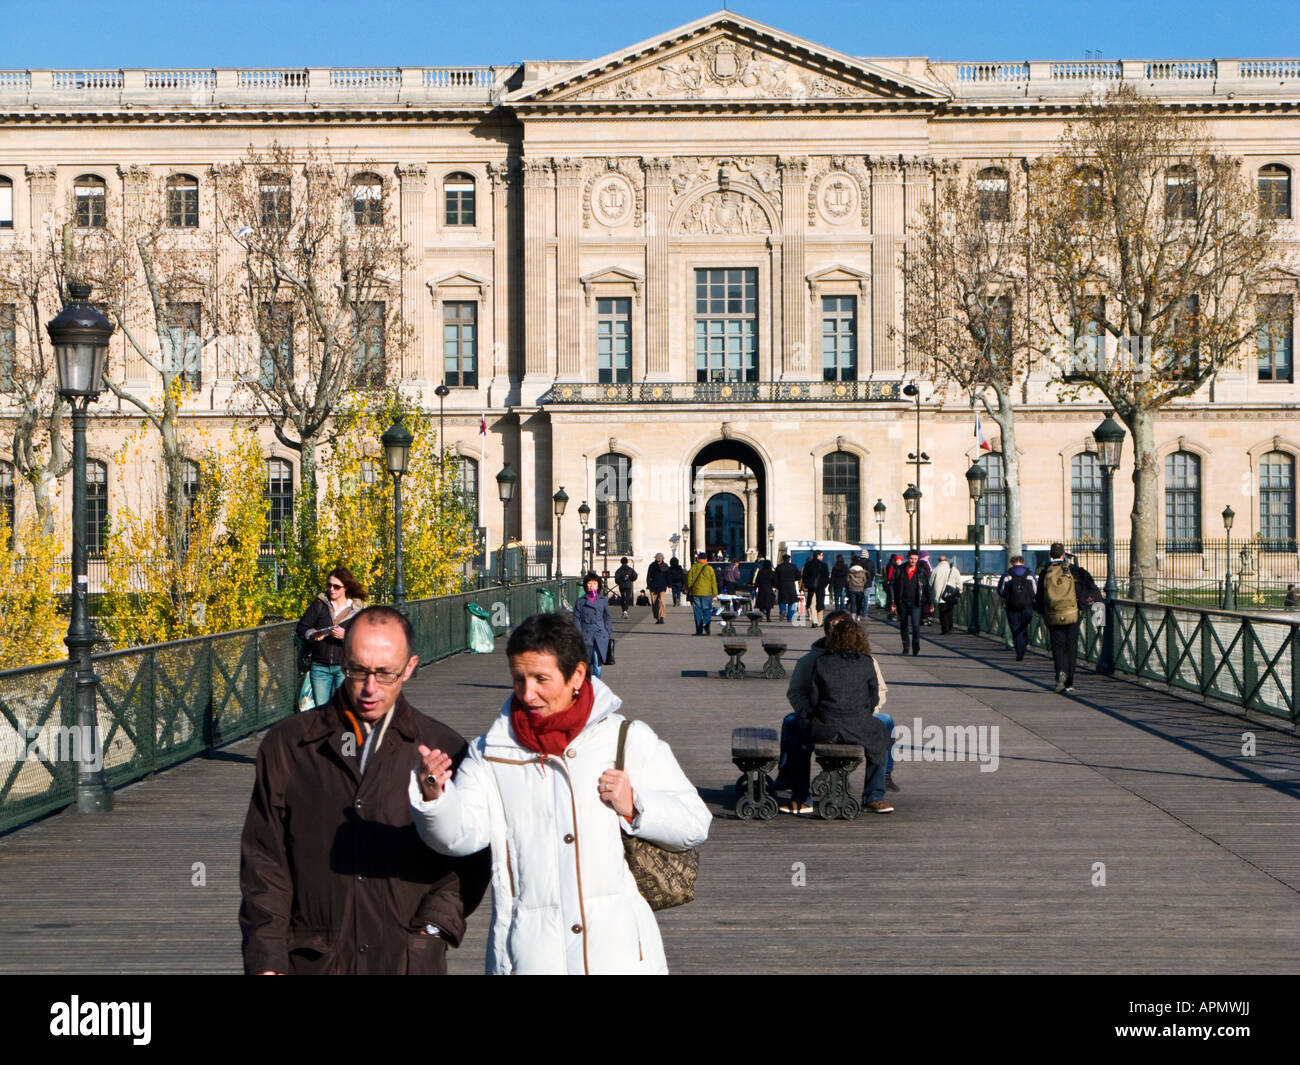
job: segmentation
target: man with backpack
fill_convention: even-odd
[[[636,570],[629,565],[628,557],[622,557],[620,566],[614,575],[614,583],[618,586],[623,619],[628,617],[628,607],[634,603],[634,585],[638,577]]]
[[[1071,564],[1066,558],[1063,544],[1055,541],[1050,547],[1050,561],[1040,575],[1034,608],[1043,616],[1049,630],[1054,666],[1057,677],[1055,692],[1069,694],[1074,692],[1073,682],[1077,655],[1077,642],[1080,614],[1093,603],[1103,598],[1090,574],[1081,567]]]
[[[1005,604],[1005,610],[1012,637],[1016,661],[1022,661],[1026,653],[1037,590],[1037,581],[1024,562],[1023,556],[1017,555],[1011,558],[1009,567],[1000,578],[997,589]]]

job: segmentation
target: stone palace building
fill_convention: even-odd
[[[0,252],[34,238],[54,204],[96,198],[110,212],[138,182],[168,177],[181,197],[198,188],[192,225],[209,225],[212,175],[254,146],[340,146],[382,179],[384,203],[414,257],[396,292],[417,343],[389,375],[438,411],[432,389],[445,381],[447,437],[493,547],[507,537],[546,548],[553,539],[552,492],[567,489],[562,569],[579,568],[578,504],[586,500],[614,555],[631,554],[641,570],[654,553],[705,547],[753,557],[782,541],[805,538],[905,544],[909,532],[901,494],[914,475],[918,408],[901,390],[918,376],[899,329],[904,299],[899,260],[909,216],[931,194],[937,168],[979,169],[1048,152],[1088,91],[1124,80],[1200,122],[1256,177],[1270,211],[1295,219],[1294,171],[1300,163],[1300,60],[962,62],[854,57],[724,11],[594,60],[480,68],[0,71]],[[1290,294],[1260,294],[1270,319],[1269,346],[1159,418],[1163,538],[1218,537],[1225,503],[1238,512],[1234,536],[1289,540],[1294,571],[1296,465],[1300,443]],[[1017,415],[1027,542],[1099,534],[1099,482],[1091,434],[1106,409],[1099,397],[1061,403],[1042,372],[1026,381]],[[980,458],[969,402],[919,381],[923,540],[963,540],[972,517],[963,474],[972,460],[986,463],[990,492],[980,516],[996,541],[1003,508],[996,426],[983,419],[994,453]],[[118,465],[113,453],[140,416],[106,395],[92,411],[92,517],[110,512],[157,471]],[[205,348],[186,416],[220,431],[238,400],[229,352],[219,343]],[[297,485],[295,456],[265,432],[269,490],[281,507]],[[0,470],[10,514],[30,506],[24,485],[15,490],[6,434],[0,434]],[[111,371],[145,388],[148,369],[115,336]],[[1119,536],[1127,536],[1132,442],[1115,483]],[[519,473],[519,492],[504,515],[493,479],[507,462]],[[987,175],[1014,196],[1024,175],[1014,167]],[[888,507],[882,530],[871,511],[878,498]]]

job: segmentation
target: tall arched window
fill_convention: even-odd
[[[107,479],[107,467],[105,463],[94,459],[87,461],[86,478],[86,543],[88,556],[103,557],[108,514]]]
[[[628,456],[617,453],[606,453],[597,458],[595,487],[596,503],[595,529],[597,533],[604,533],[608,536],[609,553],[614,554],[630,554],[632,550],[632,536],[631,532],[632,510],[630,487],[631,460]]]
[[[1166,550],[1170,552],[1199,552],[1201,548],[1201,497],[1200,458],[1191,452],[1177,451],[1165,458]]]
[[[1192,167],[1180,164],[1169,168],[1166,172],[1165,203],[1166,216],[1179,220],[1192,220],[1196,218],[1198,193],[1196,174]]]
[[[1010,217],[1009,181],[1007,173],[1003,168],[989,167],[981,170],[976,174],[977,216],[980,221],[1007,221]]]
[[[264,549],[273,546],[291,531],[294,499],[293,472],[291,464],[283,459],[271,458],[266,461],[267,486],[266,490],[268,505],[267,538],[263,543]]]
[[[444,181],[445,215],[445,225],[450,226],[475,226],[475,182],[472,175],[462,172],[457,172],[447,176]]]
[[[13,209],[13,182],[7,177],[0,177],[0,229],[12,229],[14,216]]]
[[[977,460],[986,473],[984,494],[976,505],[976,524],[985,526],[987,539],[991,542],[1004,541],[1007,535],[1007,500],[1003,456],[999,453],[989,453]]]
[[[172,228],[197,228],[199,224],[199,182],[189,174],[175,174],[168,178],[166,191],[167,197],[168,225]]]
[[[353,176],[351,189],[353,202],[354,220],[356,226],[381,226],[383,222],[383,182],[381,177],[373,173],[363,173]]]
[[[1287,453],[1272,451],[1263,456],[1260,465],[1260,530],[1265,551],[1296,552],[1295,459]]]
[[[479,465],[477,460],[467,456],[459,456],[457,460],[457,489],[462,504],[470,515],[472,525],[477,528],[479,524],[478,502],[479,498]]]
[[[75,221],[79,228],[103,228],[106,224],[106,185],[103,179],[95,175],[82,175],[74,181]]]
[[[1077,541],[1091,540],[1100,541],[1104,538],[1103,509],[1103,485],[1101,469],[1096,455],[1090,452],[1083,452],[1074,456],[1071,461],[1071,494],[1072,538]]]
[[[856,455],[843,451],[837,451],[827,454],[823,461],[823,495],[824,535],[825,539],[852,542],[860,540],[860,463]]]
[[[1283,220],[1292,218],[1291,199],[1291,170],[1280,164],[1270,164],[1261,168],[1258,175],[1258,188],[1260,215],[1264,219]]]
[[[0,522],[7,539],[11,544],[15,523],[15,490],[14,467],[8,462],[0,461]]]

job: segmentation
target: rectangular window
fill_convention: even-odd
[[[1086,299],[1083,311],[1085,316],[1079,325],[1072,354],[1072,374],[1087,374],[1105,368],[1105,297],[1100,295]]]
[[[292,529],[294,495],[292,466],[287,461],[280,459],[270,459],[266,461],[268,514],[268,538],[262,544],[263,549],[269,549],[279,544],[284,535]]]
[[[168,354],[172,368],[179,368],[181,378],[187,389],[196,390],[201,387],[200,305],[196,303],[172,304],[171,322],[167,329],[170,350]]]
[[[1095,455],[1085,452],[1072,457],[1071,484],[1072,536],[1075,541],[1102,541],[1104,535],[1103,512],[1103,485],[1101,468]]]
[[[856,381],[856,342],[857,338],[856,319],[856,298],[852,296],[822,296],[822,337],[823,379],[827,381]]]
[[[87,464],[86,479],[86,544],[88,556],[103,557],[108,518],[107,501],[107,467],[104,463],[91,459]]]
[[[358,311],[356,346],[354,352],[354,367],[356,384],[363,388],[383,388],[386,383],[386,304],[381,301],[371,301],[359,304]]]
[[[1164,367],[1167,374],[1174,379],[1193,379],[1199,374],[1199,348],[1198,333],[1199,297],[1194,295],[1184,298],[1174,312],[1170,330],[1170,342],[1164,350]]]
[[[101,179],[95,178],[78,183],[74,188],[76,224],[79,228],[103,228],[106,224],[105,197],[105,185]]]
[[[466,175],[454,175],[449,177],[444,186],[445,200],[445,225],[450,226],[475,226],[475,187],[473,179]]]
[[[0,392],[11,392],[15,386],[16,330],[16,304],[0,304]]]
[[[167,194],[169,227],[174,228],[197,228],[199,223],[199,204],[197,180],[185,177],[179,177],[171,180],[168,185]]]
[[[1294,458],[1284,453],[1272,452],[1265,456],[1260,465],[1260,531],[1263,542],[1263,549],[1267,551],[1293,553],[1296,549]]]
[[[261,335],[260,386],[263,390],[274,390],[279,384],[291,382],[294,374],[293,357],[293,322],[291,310],[287,306],[263,304],[261,311]]]
[[[13,184],[8,178],[0,178],[0,229],[12,229],[14,216],[13,211]]]
[[[1183,450],[1167,456],[1165,462],[1166,492],[1166,549],[1170,552],[1199,552],[1201,548],[1200,476],[1200,461],[1195,455]]]
[[[1262,382],[1278,382],[1291,383],[1293,379],[1293,322],[1291,296],[1271,294],[1258,297],[1257,317],[1258,380]]]
[[[603,383],[627,383],[631,381],[631,300],[627,298],[597,299],[597,326],[598,382]]]
[[[758,378],[757,337],[757,269],[698,269],[696,273],[695,345],[698,382],[756,382]]]
[[[477,387],[477,303],[473,301],[448,301],[443,304],[444,360],[444,378],[448,386]]]

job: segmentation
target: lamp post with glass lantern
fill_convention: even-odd
[[[974,566],[970,620],[968,634],[978,634],[980,627],[981,586],[980,581],[980,544],[982,537],[982,528],[977,521],[972,527],[974,546]],[[978,518],[978,503],[984,493],[988,474],[979,462],[970,465],[965,475],[976,518]]]
[[[69,299],[59,314],[45,326],[55,354],[58,393],[71,405],[73,432],[73,531],[71,617],[66,640],[74,673],[76,720],[82,755],[77,765],[76,804],[80,812],[106,812],[113,808],[113,795],[106,782],[102,767],[94,768],[91,756],[100,752],[96,703],[97,677],[94,672],[91,655],[94,639],[88,620],[86,446],[87,407],[103,390],[109,340],[114,330],[112,324],[88,302],[90,285],[69,283]]]
[[[921,497],[919,486],[922,466],[930,464],[930,457],[921,448],[921,393],[917,383],[913,382],[906,385],[902,390],[904,395],[914,398],[915,402],[916,443],[915,451],[908,454],[908,462],[915,466],[915,484],[917,491],[916,499],[917,505],[916,510],[908,512],[915,515],[915,546],[919,552],[921,541],[921,533],[919,504]]]
[[[1098,461],[1103,473],[1103,505],[1106,528],[1107,556],[1107,576],[1105,584],[1105,621],[1098,661],[1098,673],[1109,674],[1114,673],[1114,630],[1116,619],[1117,582],[1115,576],[1115,543],[1113,495],[1113,476],[1120,463],[1125,433],[1124,429],[1113,419],[1113,412],[1108,411],[1103,421],[1092,433],[1098,449]]]
[[[773,557],[774,553],[774,538],[775,528],[774,523],[768,522],[767,529],[769,544],[768,558],[775,566],[775,562]]]
[[[588,551],[587,528],[590,519],[591,509],[585,499],[578,509],[578,513],[582,532],[581,564],[580,569],[583,576],[591,567],[588,563]]]
[[[555,526],[556,543],[554,573],[555,579],[560,579],[562,575],[562,565],[560,555],[562,544],[562,518],[565,512],[569,498],[562,485],[552,497],[556,521]]]
[[[1235,513],[1229,504],[1221,514],[1227,539],[1226,548],[1226,568],[1222,606],[1224,610],[1236,610],[1235,595],[1232,581],[1231,564],[1232,559],[1230,534],[1233,524]]]
[[[882,565],[883,559],[883,529],[887,508],[882,499],[878,498],[873,510],[878,527],[878,547],[876,565],[877,573],[884,575]]]
[[[690,529],[689,525],[683,525],[682,530],[681,529],[683,546],[686,556],[686,561],[690,561],[691,552],[690,533]]]
[[[502,544],[499,560],[499,571],[498,576],[500,584],[506,584],[505,569],[505,556],[508,540],[508,510],[517,486],[518,477],[508,462],[496,476],[499,498],[502,504],[503,512],[503,521]]]
[[[906,511],[909,517],[909,549],[914,548],[919,551],[919,506],[922,494],[915,483],[909,483],[908,487],[902,494]]]
[[[380,438],[384,448],[387,468],[393,477],[394,487],[393,513],[394,517],[394,567],[393,604],[400,611],[405,613],[404,561],[403,556],[401,479],[407,470],[413,437],[399,419]]]

